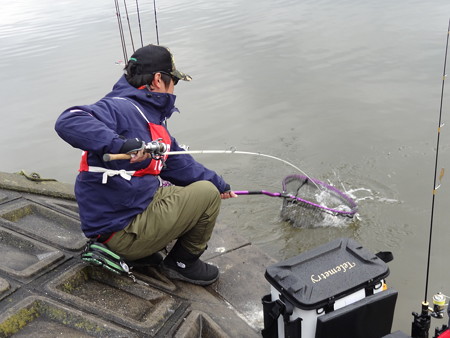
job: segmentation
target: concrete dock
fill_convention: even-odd
[[[168,279],[156,268],[147,268],[133,274],[144,283],[135,283],[129,278],[83,262],[79,257],[87,240],[81,232],[77,206],[71,185],[41,178],[36,174],[0,172],[0,253],[3,257],[0,262],[0,337],[230,337],[260,337],[263,324],[261,298],[269,292],[269,285],[264,276],[266,267],[275,262],[245,239],[229,230],[225,224],[217,224],[208,249],[201,258],[218,266],[220,270],[220,279],[209,287],[202,287]]]

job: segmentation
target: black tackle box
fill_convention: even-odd
[[[267,337],[300,337],[304,338],[331,337],[330,332],[335,332],[339,338],[351,325],[356,330],[369,330],[380,336],[389,333],[392,324],[397,292],[386,288],[385,279],[389,274],[389,267],[383,260],[363,247],[353,239],[347,238],[339,238],[294,257],[267,267],[265,276],[271,287],[271,293],[263,298],[264,314],[264,326],[263,335]],[[358,320],[361,327],[354,327],[354,320]],[[343,326],[343,332],[339,333],[339,326]],[[320,336],[319,332],[329,332]],[[374,336],[369,332],[366,337]]]

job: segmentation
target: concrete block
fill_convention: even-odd
[[[134,333],[119,327],[113,324],[77,310],[56,302],[45,297],[35,296],[29,296],[13,306],[0,316],[0,337],[7,337],[12,336],[17,337],[54,337],[58,336],[65,337],[138,337]]]
[[[229,338],[230,336],[222,330],[222,328],[215,322],[205,313],[200,311],[192,311],[184,320],[184,322],[177,331],[173,335],[174,337],[183,338],[207,337],[224,338]]]
[[[59,298],[76,305],[76,307],[90,312],[124,326],[135,329],[153,336],[177,310],[183,302],[169,294],[152,287],[135,283],[129,277],[117,275],[102,268],[78,264],[47,284],[47,290]]]
[[[11,285],[10,284],[6,279],[0,278],[0,299],[11,289]]]
[[[42,196],[28,194],[24,196],[26,199],[37,203],[74,218],[79,220],[79,209],[78,205],[76,201],[61,199],[54,198],[50,197]]]
[[[0,261],[0,270],[13,277],[20,279],[30,278],[54,267],[55,263],[64,258],[64,254],[59,250],[7,229],[0,227],[0,256],[3,258]]]
[[[0,204],[2,204],[12,200],[16,199],[20,197],[20,194],[12,191],[8,191],[4,190],[5,191],[0,191]]]
[[[140,267],[132,269],[133,273],[138,279],[155,287],[161,290],[165,290],[170,292],[174,292],[177,288],[173,281],[169,279],[160,272],[159,268],[151,267]]]
[[[18,173],[10,173],[0,172],[0,189],[9,190],[28,193],[51,196],[59,198],[70,199],[75,200],[73,185],[59,182],[55,181],[47,181],[31,180],[27,179],[25,175]]]
[[[4,205],[0,205],[0,224],[15,231],[20,232],[38,240],[44,241],[68,250],[76,251],[80,250],[84,247],[86,240],[80,228],[80,224],[78,220],[55,211],[40,204],[25,199],[21,199]]]

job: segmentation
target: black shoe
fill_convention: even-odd
[[[163,256],[161,253],[157,252],[147,257],[145,257],[132,261],[126,261],[126,263],[130,266],[134,268],[157,267],[160,265],[163,260]]]
[[[219,271],[216,266],[205,263],[199,259],[200,255],[193,255],[185,249],[177,242],[173,248],[163,261],[161,265],[161,269],[166,276],[170,278],[185,281],[193,284],[205,286],[211,284],[217,280],[219,276]]]

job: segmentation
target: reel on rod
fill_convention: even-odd
[[[431,316],[435,318],[439,318],[440,319],[444,317],[445,307],[449,305],[446,303],[446,299],[450,298],[440,292],[438,292],[438,293],[434,295],[432,300],[433,304],[433,308],[428,310],[432,311],[430,312]]]

